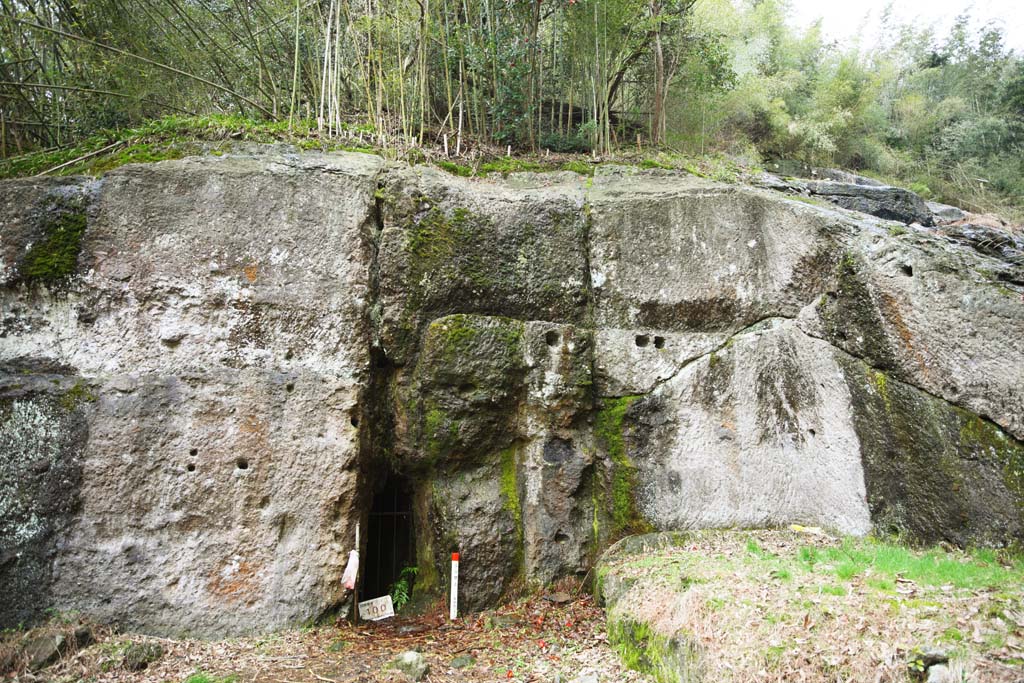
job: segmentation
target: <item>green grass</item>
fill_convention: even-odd
[[[990,550],[979,550],[965,553],[949,552],[939,549],[916,551],[905,547],[871,539],[858,540],[848,539],[839,547],[823,549],[801,548],[800,559],[807,565],[806,557],[816,556],[816,562],[833,565],[833,571],[839,579],[848,580],[869,570],[874,580],[891,581],[901,578],[926,586],[940,586],[949,585],[964,589],[991,589],[1024,584],[1024,556],[1001,556]]]
[[[238,676],[234,674],[222,677],[218,677],[213,675],[202,672],[198,672],[185,679],[183,683],[236,683]]]
[[[375,152],[373,147],[354,145],[352,141],[320,138],[313,121],[298,121],[290,129],[287,121],[269,122],[234,116],[213,115],[200,117],[170,116],[152,120],[133,128],[103,131],[66,148],[30,153],[0,161],[0,178],[31,176],[50,171],[64,164],[73,163],[53,171],[53,175],[87,174],[97,176],[127,163],[147,163],[203,153],[220,154],[229,149],[235,142],[288,143],[304,149],[317,149],[323,151],[346,151]],[[373,132],[364,126],[351,126],[354,132]]]
[[[547,166],[537,162],[515,157],[504,157],[489,161],[480,165],[479,170],[479,175],[484,176],[494,173],[504,175],[515,172],[542,172],[552,170]]]

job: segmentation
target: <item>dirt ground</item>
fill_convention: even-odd
[[[9,675],[5,680],[106,683],[180,683],[192,677],[195,683],[293,683],[400,683],[410,679],[385,667],[397,654],[411,649],[422,653],[431,667],[426,682],[465,681],[570,682],[583,675],[596,674],[601,682],[621,681],[628,683],[650,680],[640,674],[626,670],[608,645],[603,612],[589,595],[559,592],[525,599],[496,610],[449,622],[442,606],[415,617],[399,617],[375,623],[347,624],[289,631],[269,636],[210,642],[153,638],[100,632],[100,641],[38,674]],[[156,642],[166,651],[163,657],[142,672],[128,672],[121,664],[123,650],[131,642]]]
[[[625,604],[632,616],[654,626],[666,621],[698,649],[703,680],[716,682],[924,683],[922,652],[936,647],[947,654],[955,680],[968,683],[1024,683],[1024,555],[1002,551],[916,550],[871,539],[842,539],[807,531],[687,532],[682,544],[606,562],[598,568],[599,582],[614,574],[630,582],[629,593],[612,607],[613,618]],[[3,672],[4,649],[26,638],[22,633],[0,634],[0,683],[28,683],[406,683],[407,677],[386,667],[400,652],[417,649],[431,666],[426,681],[511,681],[521,683],[567,683],[592,675],[601,683],[637,683],[653,679],[626,668],[610,644],[605,611],[579,586],[563,585],[486,612],[448,622],[445,605],[435,605],[420,613],[374,623],[341,623],[262,636],[216,641],[158,639],[96,628],[97,642],[38,673]],[[143,671],[131,672],[123,666],[125,651],[132,643],[154,643],[163,648],[164,655]],[[73,632],[78,624],[66,615],[45,627]]]

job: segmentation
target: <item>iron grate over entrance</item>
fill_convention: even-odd
[[[374,497],[367,523],[366,551],[360,591],[360,599],[369,599],[386,595],[405,567],[415,565],[415,552],[411,492],[405,482],[396,477],[390,477]]]

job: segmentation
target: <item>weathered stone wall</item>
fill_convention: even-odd
[[[501,181],[456,178],[427,167],[397,168],[369,156],[301,154],[272,151],[126,167],[100,180],[7,181],[0,218],[0,587],[16,599],[0,600],[0,620],[8,624],[36,617],[46,608],[73,609],[154,633],[216,635],[264,631],[317,618],[339,603],[342,566],[376,487],[391,473],[412,483],[420,591],[443,591],[448,551],[462,552],[463,606],[472,609],[491,604],[517,585],[584,573],[611,539],[640,530],[805,523],[861,534],[877,525],[931,541],[1003,543],[1023,536],[1024,299],[1005,262],[930,232],[793,202],[766,191],[723,186],[674,173],[603,167],[592,181],[572,174],[518,175]]]

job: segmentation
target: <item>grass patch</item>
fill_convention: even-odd
[[[198,672],[185,679],[183,683],[236,683],[238,680],[238,676],[234,674],[222,677],[218,677],[213,675],[202,672]]]
[[[939,549],[917,551],[889,543],[868,539],[864,540],[848,540],[838,547],[823,549],[801,548],[801,558],[816,551],[824,562],[835,564],[833,571],[839,579],[847,580],[870,569],[872,576],[892,580],[903,578],[925,586],[951,586],[963,589],[993,589],[1024,584],[1024,557],[1000,557],[992,551],[984,550],[962,553],[952,553]]]
[[[479,175],[484,176],[494,173],[504,176],[516,172],[542,172],[552,170],[543,164],[518,157],[503,157],[483,163],[479,168]]]
[[[658,597],[650,603],[624,601],[613,596],[609,614],[630,614],[642,623],[657,624],[664,606],[678,600],[688,605],[672,628],[700,631],[702,635],[701,665],[707,679],[733,683],[757,679],[765,667],[779,673],[778,680],[796,680],[797,672],[810,674],[806,680],[821,683],[837,680],[837,671],[844,680],[880,680],[904,680],[914,649],[938,646],[949,654],[955,666],[978,672],[978,680],[994,680],[983,675],[1012,664],[1021,654],[1015,629],[1024,608],[1024,556],[1003,550],[915,549],[890,539],[840,538],[787,531],[689,531],[686,546],[668,546],[641,554],[608,560],[599,567],[605,582],[624,581],[635,589]],[[818,664],[813,666],[803,655],[810,650],[819,654]],[[891,650],[896,658],[880,659],[879,652]]]
[[[129,163],[148,163],[203,153],[218,155],[230,149],[235,142],[288,143],[307,150],[377,152],[372,146],[355,144],[350,140],[320,137],[313,121],[298,121],[290,129],[286,121],[274,122],[256,120],[238,116],[213,115],[197,117],[183,116],[166,116],[133,128],[107,130],[83,140],[71,147],[30,153],[0,161],[0,178],[31,176],[51,171],[51,175],[83,174],[97,176]],[[351,131],[372,133],[364,126],[352,126]]]
[[[471,167],[462,165],[449,161],[442,160],[435,163],[440,169],[445,171],[452,175],[460,177],[471,177],[475,174]]]

